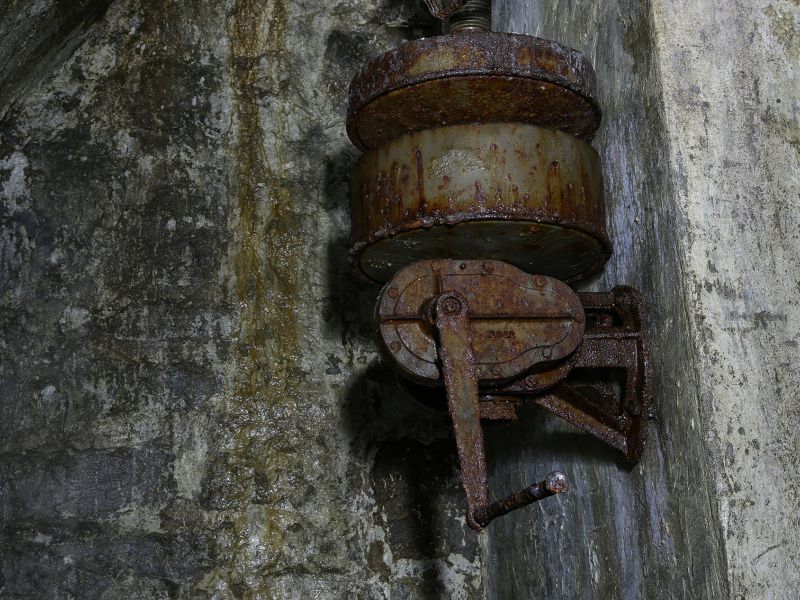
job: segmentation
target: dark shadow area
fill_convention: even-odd
[[[349,254],[351,243],[349,235],[350,177],[360,153],[354,147],[348,146],[339,152],[327,157],[325,167],[325,208],[329,213],[345,215],[343,230],[347,232],[330,240],[327,252],[326,285],[327,297],[322,308],[326,336],[340,341],[343,346],[358,344],[374,345],[373,323],[375,302],[380,290],[379,285],[358,274],[350,265]]]
[[[440,598],[446,591],[442,584],[444,561],[452,554],[461,554],[470,562],[480,555],[479,536],[467,528],[464,522],[465,501],[457,470],[457,456],[448,413],[421,404],[409,396],[388,364],[374,363],[349,387],[344,408],[346,431],[355,453],[369,461],[369,481],[375,502],[373,513],[374,522],[385,534],[369,551],[367,568],[385,582],[415,598]],[[550,471],[563,468],[570,478],[572,489],[568,503],[588,504],[594,484],[581,478],[585,469],[597,464],[628,473],[632,468],[617,451],[538,406],[529,404],[520,408],[518,421],[502,422],[483,422],[492,496],[497,499],[544,478]],[[535,517],[530,511],[558,511],[559,499],[545,499],[541,508],[527,507],[500,519],[506,528]],[[418,565],[417,576],[406,579],[391,570],[398,560],[412,561]],[[385,564],[383,557],[387,554],[385,546],[391,551],[392,564]]]
[[[577,464],[598,464],[611,465],[629,473],[633,468],[618,451],[595,437],[567,423],[544,408],[529,402],[518,410],[518,421],[498,422],[484,422],[484,433],[488,465],[496,471],[503,469],[497,465],[509,465],[535,454],[541,457],[530,467],[543,470],[529,473],[528,480],[519,483],[526,485],[540,481],[551,471],[561,469],[562,465]],[[495,485],[491,488],[497,498],[518,490]],[[495,481],[508,481],[508,477],[496,473]],[[547,461],[552,461],[551,467],[542,466]],[[570,482],[573,489],[579,482]]]
[[[465,502],[457,470],[457,458],[448,413],[421,406],[401,388],[397,377],[388,365],[375,363],[348,388],[343,409],[345,429],[355,454],[364,458],[369,464],[369,483],[375,502],[373,512],[374,525],[384,532],[382,538],[374,542],[368,551],[368,569],[400,597],[431,599],[446,597],[448,590],[446,566],[452,555],[462,555],[470,564],[477,560],[480,552],[477,535],[466,527],[464,520]],[[413,572],[396,572],[398,561],[414,564]],[[389,565],[385,561],[386,545],[392,558]]]
[[[479,558],[478,536],[464,528],[465,501],[458,476],[455,446],[447,413],[426,408],[404,391],[397,376],[389,365],[376,360],[363,371],[351,363],[353,375],[344,394],[343,415],[344,430],[354,455],[364,461],[374,506],[373,523],[383,534],[368,548],[367,561],[368,574],[390,588],[392,597],[430,599],[446,597],[451,586],[448,572],[451,555],[461,555],[471,564]],[[353,363],[374,351],[374,307],[381,286],[358,274],[349,263],[351,175],[361,152],[347,144],[338,151],[325,157],[323,205],[342,233],[327,243],[326,296],[323,308],[324,335],[338,342]],[[403,38],[420,35],[406,20],[408,8],[393,0],[399,16],[395,26]]]
[[[441,23],[431,15],[423,0],[384,0],[381,4],[381,10],[391,19],[386,25],[405,40],[434,36],[440,34],[442,29]]]
[[[94,23],[103,18],[113,0],[58,0],[50,10],[32,10],[27,3],[10,2],[0,9],[0,57],[3,67],[0,71],[0,118],[4,117],[6,112],[25,92],[62,65],[80,44]]]

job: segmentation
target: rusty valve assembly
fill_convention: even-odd
[[[351,142],[364,151],[353,175],[351,263],[369,279],[386,283],[376,306],[378,342],[385,357],[404,377],[408,389],[423,403],[444,405],[442,386],[453,423],[470,528],[480,531],[494,518],[569,488],[565,474],[555,471],[540,482],[495,502],[490,499],[481,420],[516,419],[518,406],[526,400],[540,405],[620,451],[631,463],[639,460],[652,407],[649,343],[644,327],[645,315],[639,295],[633,288],[619,287],[607,293],[576,293],[566,284],[599,272],[612,250],[606,231],[600,158],[589,143],[601,122],[593,70],[582,55],[555,42],[522,35],[486,32],[488,0],[425,0],[436,17],[451,17],[451,34],[412,41],[373,60],[354,77],[350,90],[347,128]]]

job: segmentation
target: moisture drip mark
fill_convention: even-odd
[[[235,165],[233,174],[235,247],[233,252],[234,290],[241,310],[237,349],[235,389],[227,410],[233,420],[233,445],[222,468],[227,484],[223,490],[233,507],[225,518],[232,530],[225,550],[227,566],[221,576],[232,589],[268,595],[266,576],[251,579],[252,573],[282,562],[285,531],[277,505],[279,489],[265,488],[258,481],[276,481],[292,470],[285,448],[290,431],[283,416],[302,397],[297,318],[297,299],[304,266],[302,237],[299,233],[299,220],[292,207],[291,178],[284,172],[287,90],[280,80],[289,69],[285,45],[287,16],[284,1],[237,0],[227,28],[230,41],[230,67],[236,140],[234,149]],[[268,88],[277,91],[267,115],[260,111],[265,80]],[[253,552],[252,538],[257,537],[270,550],[268,559]],[[262,118],[271,122],[267,133]]]

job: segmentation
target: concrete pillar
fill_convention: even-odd
[[[494,489],[513,489],[560,465],[572,477],[574,491],[497,521],[480,537],[466,527],[447,418],[409,404],[377,357],[370,326],[375,289],[354,278],[346,263],[349,173],[357,154],[344,136],[346,85],[360,63],[430,28],[412,1],[228,0],[219,3],[129,0],[44,0],[0,6],[0,598],[786,598],[800,593],[797,443],[797,293],[797,114],[798,5],[794,0],[707,2],[698,0],[496,1],[495,27],[558,39],[586,53],[597,69],[606,120],[595,144],[603,155],[614,258],[593,289],[626,282],[642,289],[649,303],[655,343],[658,413],[643,462],[630,472],[606,449],[537,410],[527,411],[521,423],[488,432]]]
[[[498,436],[497,477],[508,479],[510,488],[557,463],[569,469],[575,493],[498,525],[489,534],[487,576],[491,597],[594,598],[784,598],[798,595],[799,504],[798,433],[796,346],[798,342],[797,266],[800,262],[796,205],[798,194],[798,18],[798,2],[700,1],[602,2],[500,1],[495,6],[496,28],[558,39],[589,55],[597,71],[606,121],[594,144],[603,156],[615,253],[605,275],[592,288],[628,282],[642,289],[650,306],[656,368],[658,416],[651,429],[650,446],[639,466],[629,473],[598,445],[586,442],[540,412],[530,416],[535,422],[525,433]]]
[[[695,380],[705,416],[700,432],[708,439],[715,473],[714,494],[724,538],[730,596],[736,598],[790,598],[800,593],[800,461],[800,412],[796,401],[800,375],[796,363],[800,329],[797,268],[800,263],[800,219],[796,210],[800,192],[800,128],[799,115],[800,5],[794,1],[736,1],[719,5],[685,1],[656,3],[653,12],[669,146],[669,169],[674,181],[674,201],[682,219],[680,239],[685,305],[691,318],[689,342],[694,351]]]

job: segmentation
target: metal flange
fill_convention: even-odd
[[[503,123],[477,125],[461,125],[407,134],[362,155],[354,175],[351,261],[369,278],[383,283],[404,266],[419,260],[447,258],[464,260],[490,257],[529,271],[571,282],[600,270],[612,251],[605,229],[602,176],[599,157],[587,142],[562,132],[532,125]]]
[[[489,32],[439,36],[411,41],[371,61],[354,78],[350,87],[347,127],[350,140],[361,149],[373,148],[410,132],[464,123],[510,122],[533,124],[560,130],[590,142],[599,125],[601,113],[596,97],[594,72],[588,61],[579,53],[556,42],[524,35]]]

